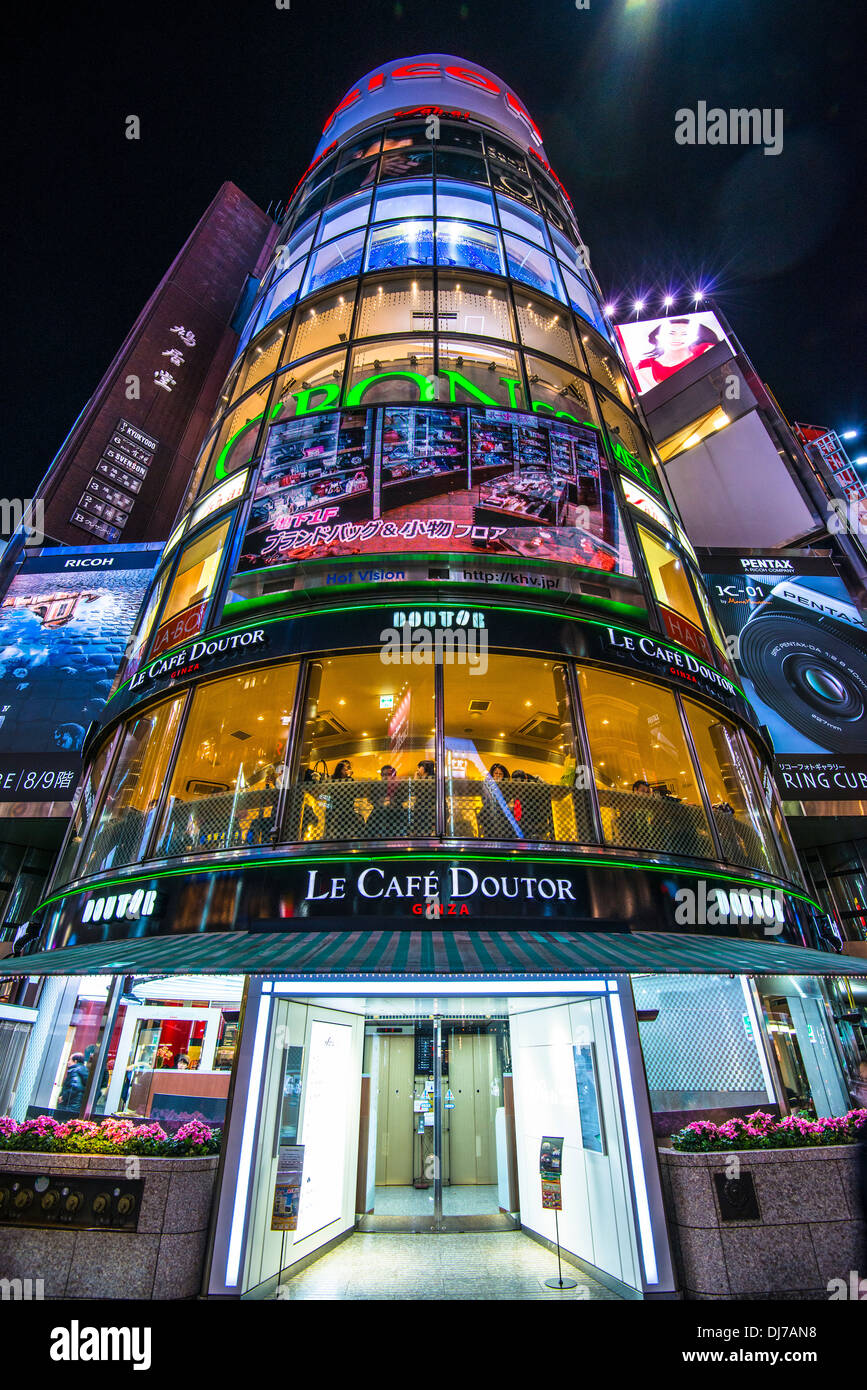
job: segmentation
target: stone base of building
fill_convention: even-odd
[[[200,1292],[218,1156],[196,1158],[139,1158],[135,1176],[143,1182],[136,1230],[93,1229],[57,1223],[39,1226],[0,1221],[0,1278],[28,1281],[29,1296],[50,1299],[127,1299],[162,1300],[194,1298]],[[6,1150],[0,1154],[0,1186],[6,1186],[9,1173],[27,1174],[74,1186],[76,1179],[104,1179],[108,1190],[129,1180],[131,1159],[124,1156],[25,1153]]]
[[[867,1232],[860,1208],[857,1180],[858,1152],[854,1144],[819,1148],[756,1150],[719,1153],[686,1153],[664,1148],[659,1151],[663,1188],[680,1288],[686,1300],[824,1300],[852,1297],[852,1271],[863,1273]],[[722,1212],[717,1176],[728,1177],[727,1162],[737,1157],[740,1177],[748,1185],[732,1192],[735,1210],[739,1201],[750,1202],[739,1218]]]

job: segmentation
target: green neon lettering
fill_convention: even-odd
[[[499,380],[506,388],[509,397],[509,401],[511,408],[516,409],[520,408],[516,400],[516,393],[515,388],[521,389],[521,384],[519,379],[513,379],[500,377]]]
[[[469,395],[476,399],[486,406],[495,407],[501,403],[490,397],[478,388],[474,383],[458,372],[446,369],[442,369],[439,374],[447,378],[449,382],[449,403],[457,403],[455,393],[457,385]]]
[[[658,493],[660,489],[646,465],[632,454],[620,440],[612,440],[611,435],[606,435],[610,447],[618,463],[639,478],[648,486]]]
[[[295,416],[297,417],[324,410],[337,403],[340,387],[339,383],[331,381],[318,386],[301,390],[292,394],[296,404]],[[326,398],[321,404],[312,407],[310,403],[312,397],[322,395]]]
[[[410,370],[398,370],[378,373],[355,384],[345,397],[344,406],[350,408],[360,405],[363,397],[369,388],[379,381],[397,378],[410,380],[418,385],[420,401],[429,402],[437,400],[434,382],[421,374]]]
[[[216,463],[214,474],[215,480],[222,480],[228,476],[225,465],[229,453],[237,440],[247,431],[263,419],[264,411],[252,419],[248,421],[230,437],[221,451]],[[244,461],[249,464],[250,459]]]

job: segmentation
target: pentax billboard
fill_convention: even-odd
[[[61,801],[71,799],[81,768],[81,748],[87,726],[100,714],[162,547],[144,545],[137,547],[63,548],[23,561],[0,602],[0,801]]]
[[[705,579],[747,695],[760,721],[768,727],[774,746],[776,779],[784,799],[835,800],[867,798],[867,628],[845,585],[829,560],[807,554],[731,556],[704,552]]]
[[[564,420],[506,410],[398,405],[309,415],[271,426],[238,565],[239,574],[271,569],[300,561],[381,555],[465,555],[474,557],[556,561],[631,576],[633,568],[598,431]]]

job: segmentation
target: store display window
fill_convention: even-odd
[[[506,233],[504,238],[509,271],[512,278],[530,286],[540,292],[559,300],[564,298],[554,261],[542,251],[510,234]]]
[[[783,869],[775,850],[770,824],[752,780],[749,762],[738,733],[729,722],[690,700],[685,700],[684,705],[725,860],[779,875]]]
[[[372,424],[370,411],[316,413],[272,426],[251,509],[240,563],[266,561],[275,554],[296,559],[303,558],[309,542],[311,524],[329,525],[333,530],[345,521],[366,519],[372,516]]]
[[[445,488],[464,488],[469,485],[466,436],[466,411],[410,407],[388,411],[383,416],[380,507],[384,515],[413,502],[442,493]]]
[[[156,841],[156,853],[161,856],[273,843],[277,830],[276,814],[279,791],[282,785],[298,667],[288,664],[204,685],[196,690],[185,725]]]
[[[707,858],[717,857],[674,695],[661,687],[609,672],[585,667],[578,670],[579,687],[589,740],[605,841],[613,845]]]
[[[417,182],[411,182],[406,184],[392,183],[378,188],[374,206],[373,221],[377,223],[401,218],[429,218],[433,216],[433,198],[432,185],[427,187]]]
[[[387,283],[379,284],[370,280],[365,281],[360,304],[356,330],[357,337],[364,338],[382,335],[400,335],[408,333],[429,332],[434,328],[434,298],[431,274],[419,273],[417,275],[388,279]]]
[[[463,276],[459,279],[442,273],[438,282],[438,326],[441,331],[477,335],[503,342],[514,341],[515,337],[508,295],[504,287],[493,286],[486,282]]]
[[[442,266],[464,267],[499,275],[503,274],[503,260],[498,233],[490,229],[475,226],[460,221],[438,218],[436,228],[437,263]]]
[[[225,1122],[231,1072],[238,1041],[244,978],[237,976],[181,976],[163,977],[133,977],[124,993],[113,1021],[93,1116],[112,1115],[156,1122],[169,1134],[194,1118],[217,1128]]]
[[[356,275],[360,272],[364,233],[361,229],[347,234],[323,246],[313,254],[309,264],[302,293],[303,298],[330,284]]]
[[[384,840],[433,837],[436,833],[435,709],[433,665],[384,664],[378,651],[367,655],[329,658],[310,663],[298,762],[287,800],[287,836],[297,841]]]
[[[184,547],[180,555],[175,575],[170,586],[161,617],[161,623],[151,647],[151,659],[199,632],[203,625],[214,583],[218,573],[224,545],[231,523],[231,518],[227,518]]]
[[[137,862],[142,858],[154,823],[184,699],[180,698],[162,703],[130,721],[124,728],[121,745],[101,807],[98,821],[92,824],[89,842],[81,863],[81,873],[93,874],[110,868]]]
[[[561,664],[493,654],[481,681],[468,664],[444,666],[445,712],[444,716],[446,835],[457,840],[583,842],[594,839],[589,789],[579,770],[565,668]]]
[[[347,287],[345,293],[331,295],[299,310],[296,316],[296,325],[286,360],[290,362],[307,357],[324,349],[337,346],[339,342],[347,340],[352,318],[354,299],[351,288]]]

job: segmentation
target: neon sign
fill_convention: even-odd
[[[379,72],[370,75],[364,87],[364,93],[380,91],[388,78],[396,82],[411,80],[448,78],[491,94],[503,97],[510,113],[525,125],[532,141],[541,146],[543,142],[541,134],[526,109],[514,94],[503,88],[488,75],[466,66],[450,64],[444,66],[437,62],[426,61],[401,64],[389,73]],[[329,116],[323,128],[323,135],[327,134],[338,117],[362,100],[362,85],[358,84],[347,94]]]

